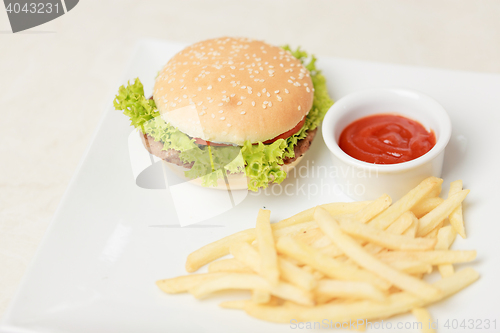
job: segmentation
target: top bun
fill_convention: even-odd
[[[234,38],[227,37],[202,41],[186,48],[174,56],[159,73],[154,86],[154,100],[163,119],[189,136],[213,142],[241,145],[247,140],[254,142],[269,140],[292,129],[308,114],[313,102],[313,87],[309,72],[290,52],[263,42],[244,38]]]

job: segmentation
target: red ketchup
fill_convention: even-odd
[[[339,140],[339,145],[342,150],[349,155],[354,158],[365,162],[377,164],[393,164],[405,162],[415,159],[423,155],[433,148],[436,142],[436,138],[433,131],[428,131],[418,122],[402,116],[387,114],[378,114],[359,119],[353,122],[344,129],[341,134]]]

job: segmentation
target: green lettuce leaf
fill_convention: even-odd
[[[314,98],[312,108],[306,117],[305,124],[297,133],[286,139],[280,139],[270,144],[245,142],[242,147],[230,146],[226,147],[197,145],[194,140],[166,122],[161,118],[154,101],[145,98],[143,85],[138,78],[131,84],[119,87],[119,92],[114,101],[115,109],[122,110],[130,119],[132,125],[164,144],[163,150],[174,149],[180,151],[180,160],[186,163],[194,163],[192,168],[185,172],[186,177],[193,179],[202,177],[202,186],[217,186],[217,179],[224,177],[224,172],[231,173],[239,173],[244,170],[246,175],[249,179],[249,190],[256,191],[260,188],[266,188],[271,183],[281,183],[286,177],[286,173],[279,168],[283,163],[283,159],[295,157],[294,149],[298,141],[306,137],[308,130],[314,130],[321,122],[325,114],[334,102],[328,94],[325,78],[316,67],[316,59],[313,55],[308,60],[308,54],[299,48],[294,51],[288,46],[282,47],[303,63],[310,73],[314,89]]]

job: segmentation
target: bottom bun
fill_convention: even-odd
[[[222,177],[217,180],[217,187],[209,187],[211,188],[221,190],[243,190],[248,189],[249,178],[242,172],[237,174],[227,174],[228,186]],[[191,179],[185,176],[183,172],[191,170],[162,160],[165,166],[175,173],[178,177],[198,186],[202,186],[202,178]],[[282,165],[281,169],[287,173],[289,172],[303,159],[304,155],[302,155],[290,164]]]

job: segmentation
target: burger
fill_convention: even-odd
[[[225,37],[202,41],[188,47],[178,53],[159,71],[155,81],[152,97],[145,96],[143,85],[138,78],[132,83],[120,87],[114,102],[115,107],[129,117],[132,125],[138,129],[144,145],[149,152],[165,161],[177,174],[203,186],[227,189],[228,183],[232,189],[246,188],[255,191],[283,181],[291,169],[301,160],[313,141],[319,124],[333,102],[328,95],[325,78],[316,67],[314,55],[310,59],[306,52],[299,49],[292,51],[288,46],[282,47],[273,46],[261,41],[244,38]]]

